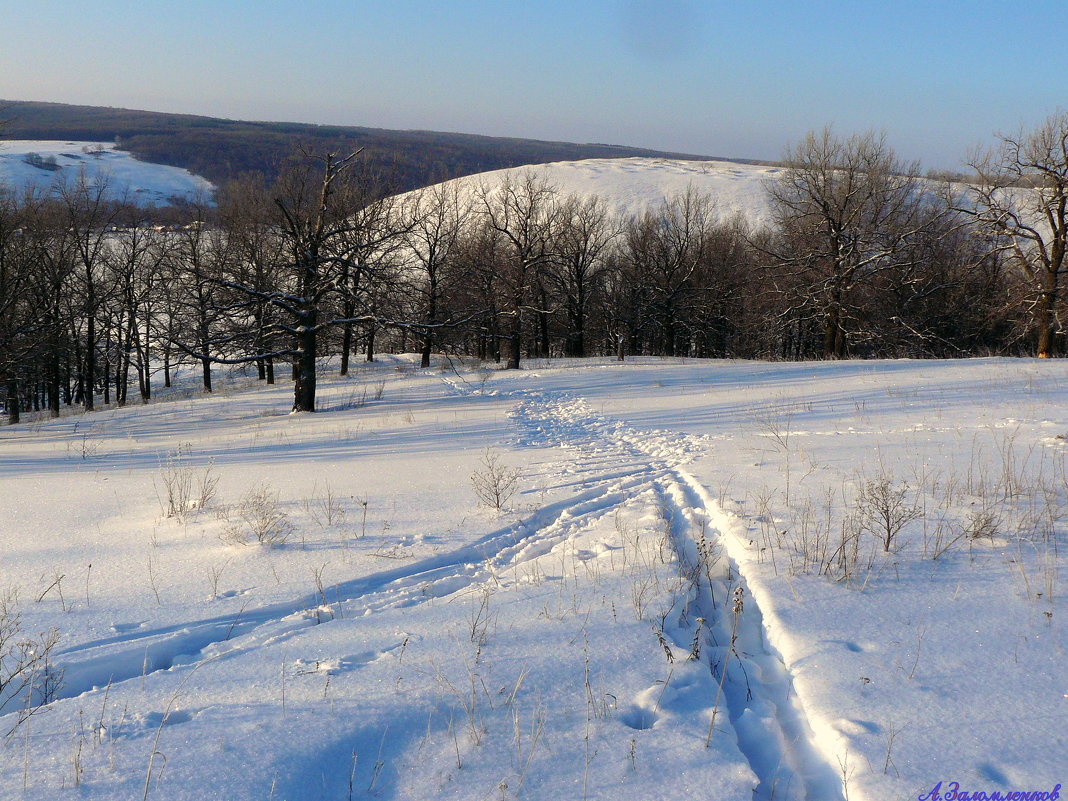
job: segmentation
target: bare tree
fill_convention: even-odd
[[[699,267],[692,279],[695,292],[688,315],[692,344],[691,355],[702,357],[753,357],[766,355],[767,331],[759,309],[762,290],[755,266],[754,252],[749,244],[751,229],[744,215],[737,215],[712,222],[703,237],[703,251]]]
[[[619,233],[619,223],[610,216],[605,201],[597,196],[586,198],[570,195],[561,204],[555,235],[555,259],[548,276],[566,312],[567,330],[564,353],[569,356],[586,356],[586,329],[594,294],[598,290],[601,276],[605,268],[605,256]]]
[[[822,330],[822,356],[837,359],[847,354],[850,329],[855,327],[860,309],[855,302],[854,291],[880,272],[908,257],[908,245],[918,236],[927,220],[922,213],[923,195],[915,164],[901,163],[882,136],[870,132],[843,140],[834,136],[829,128],[810,133],[785,155],[786,169],[768,186],[780,235],[774,244],[763,246],[775,264],[773,280],[781,292],[794,295],[788,314],[809,314],[819,319]]]
[[[237,179],[222,187],[217,195],[221,224],[227,233],[230,258],[235,261],[233,279],[263,295],[280,284],[280,275],[284,261],[283,242],[274,223],[270,196],[261,176],[249,175]],[[250,309],[256,333],[251,344],[251,352],[257,355],[256,362],[259,379],[270,385],[275,383],[275,367],[273,353],[277,347],[270,334],[277,315],[275,308],[261,297]]]
[[[457,308],[473,318],[481,318],[483,323],[474,329],[474,348],[469,348],[479,359],[500,362],[502,337],[500,328],[503,317],[499,312],[501,301],[497,277],[503,272],[507,258],[502,236],[479,215],[475,215],[459,240],[453,260],[456,277],[453,301]]]
[[[350,357],[356,342],[355,332],[358,325],[362,327],[366,362],[374,361],[378,333],[387,320],[402,317],[397,289],[401,286],[403,238],[412,222],[399,212],[397,198],[389,194],[380,178],[375,175],[361,175],[360,180],[349,184],[347,204],[351,210],[347,227],[339,233],[335,247],[340,272],[337,280],[341,301],[341,375],[347,375]]]
[[[188,341],[192,332],[197,345],[188,351],[200,361],[202,390],[207,393],[213,392],[212,373],[212,345],[219,346],[217,327],[221,315],[218,293],[219,281],[235,261],[229,252],[231,241],[220,229],[209,224],[209,208],[202,198],[193,207],[194,220],[169,238],[168,254],[180,277],[178,305],[183,321],[183,340]]]
[[[66,215],[59,206],[36,197],[27,207],[28,216],[26,232],[28,236],[35,277],[32,284],[41,318],[42,332],[39,357],[47,392],[46,405],[53,417],[59,417],[62,394],[67,403],[71,404],[70,385],[70,342],[72,334],[70,309],[73,305],[71,281],[76,266],[75,243],[73,234],[66,221]]]
[[[260,358],[283,355],[292,357],[294,368],[294,411],[311,412],[315,410],[316,382],[316,359],[318,355],[318,336],[325,326],[338,322],[328,311],[327,300],[331,294],[345,291],[338,281],[344,262],[337,254],[336,241],[350,230],[349,218],[354,210],[346,201],[345,177],[355,162],[359,151],[340,158],[333,152],[314,160],[320,169],[306,168],[293,171],[283,179],[274,202],[280,214],[278,225],[286,253],[281,285],[265,292],[233,280],[226,281],[225,285],[249,297],[252,305],[262,302],[270,303],[281,315],[274,327],[288,335],[292,345],[269,354],[254,354]]]
[[[91,182],[83,170],[73,182],[58,184],[59,196],[67,214],[67,223],[73,236],[78,264],[77,279],[80,285],[78,291],[84,323],[84,350],[79,377],[79,387],[84,408],[90,412],[94,407],[94,396],[97,377],[98,348],[99,344],[97,333],[98,315],[106,298],[103,276],[108,256],[110,228],[118,215],[123,204],[111,199],[111,189],[107,180],[99,176]]]
[[[636,278],[646,289],[649,321],[659,339],[657,350],[668,357],[689,349],[681,344],[689,339],[689,325],[703,289],[696,280],[701,271],[711,233],[713,204],[711,198],[699,192],[691,186],[684,192],[667,200],[659,209],[650,211],[629,223],[624,234],[624,253]]]
[[[503,323],[502,339],[505,346],[508,369],[519,369],[520,363],[524,315],[537,310],[535,294],[539,273],[553,260],[552,235],[559,210],[556,190],[532,170],[517,177],[508,176],[497,186],[483,185],[478,192],[477,209],[486,226],[500,237],[503,257],[496,272],[501,298],[498,313]]]
[[[367,215],[360,213],[369,200],[359,176],[352,173],[359,150],[339,159],[334,153],[309,158],[285,175],[274,189],[270,226],[279,242],[279,263],[264,286],[232,244],[230,231],[218,230],[211,271],[202,266],[192,270],[194,278],[210,287],[211,310],[221,320],[210,337],[201,337],[197,347],[186,344],[182,349],[200,359],[223,364],[240,364],[284,358],[293,360],[294,412],[314,412],[317,380],[316,361],[321,352],[320,338],[324,331],[351,323],[362,325],[400,325],[394,321],[382,319],[376,310],[354,309],[352,277],[356,249],[390,248],[397,234],[385,224],[371,232],[359,230],[374,219],[377,225],[392,215]],[[265,306],[271,308],[269,319],[257,311]],[[228,213],[223,222],[236,218]]]
[[[6,388],[6,406],[9,424],[19,423],[20,417],[19,368],[30,347],[35,321],[29,293],[31,275],[30,262],[27,256],[27,238],[25,234],[25,209],[10,193],[0,190],[0,379]]]
[[[115,375],[115,391],[117,404],[121,406],[127,402],[130,367],[134,366],[137,372],[138,386],[142,402],[147,403],[151,396],[150,344],[154,301],[158,288],[164,251],[156,246],[154,232],[147,223],[143,210],[130,206],[123,215],[119,229],[114,232],[111,249],[111,275],[116,287],[114,312],[118,353]]]
[[[969,191],[973,203],[958,206],[963,212],[972,214],[993,232],[1029,284],[1028,300],[1038,358],[1048,358],[1056,353],[1056,336],[1062,329],[1057,317],[1061,278],[1065,269],[1066,246],[1068,242],[1068,111],[1049,116],[1036,130],[1000,137],[1000,145],[995,149],[978,155],[970,162],[980,179]]]
[[[434,344],[435,326],[443,320],[444,306],[450,289],[449,282],[462,235],[471,213],[471,202],[455,182],[445,182],[415,192],[406,210],[410,220],[405,226],[407,232],[404,238],[416,274],[410,283],[416,306],[414,318],[427,326],[421,332],[421,367],[429,367]]]
[[[627,251],[634,241],[624,231],[624,244],[614,247],[607,253],[603,292],[597,310],[605,328],[606,336],[618,361],[624,361],[627,355],[638,353],[642,334],[648,322],[648,293],[641,270],[641,264]]]

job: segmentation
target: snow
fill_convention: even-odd
[[[215,188],[210,182],[181,168],[139,161],[127,152],[115,149],[114,144],[103,142],[40,140],[0,140],[0,184],[18,193],[30,190],[41,192],[51,191],[57,182],[74,182],[83,170],[90,183],[106,180],[113,198],[125,195],[138,206],[167,205],[174,196],[191,201],[201,197],[210,199]],[[28,154],[37,154],[45,163],[54,158],[56,169],[43,168],[26,162]]]
[[[1060,360],[990,359],[799,364],[656,359],[535,361],[519,372],[446,364],[419,371],[414,357],[387,357],[347,378],[323,372],[319,414],[287,415],[290,387],[266,388],[237,372],[210,398],[197,394],[193,374],[151,404],[34,421],[0,431],[0,590],[28,636],[58,628],[53,662],[64,671],[56,702],[0,741],[0,797],[101,799],[254,799],[417,798],[851,799],[917,798],[953,781],[969,792],[1050,791],[1068,775],[1064,608],[1060,586],[1067,511],[1068,364]],[[499,512],[478,503],[469,478],[485,468],[487,453],[520,472],[516,492]],[[884,553],[870,505],[881,481],[907,515]],[[285,544],[259,545],[251,535],[275,494],[290,530]],[[858,559],[844,571],[834,554],[843,532],[859,531]],[[194,488],[169,517],[165,480],[181,476]],[[217,492],[201,504],[195,487],[217,477]],[[0,733],[16,722],[10,705],[0,717]]]
[[[782,168],[721,161],[693,161],[635,157],[620,159],[594,159],[552,163],[492,171],[452,180],[473,193],[481,185],[493,188],[507,178],[514,179],[532,173],[545,180],[562,195],[599,196],[604,198],[612,211],[624,218],[641,215],[683,194],[690,188],[714,198],[713,215],[724,221],[739,214],[754,225],[769,225],[772,218],[766,187],[769,181],[775,181]]]

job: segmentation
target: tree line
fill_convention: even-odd
[[[526,357],[634,355],[786,359],[866,357],[953,357],[992,353],[1052,356],[1064,352],[1061,288],[1068,224],[1068,115],[1062,114],[971,159],[976,181],[967,185],[920,178],[918,165],[901,162],[883,137],[871,133],[840,138],[828,130],[813,132],[787,151],[782,170],[767,187],[772,223],[763,227],[717,214],[715,198],[690,189],[639,215],[621,219],[602,198],[564,195],[531,170],[491,183],[443,183],[403,195],[391,195],[358,152],[301,157],[273,183],[251,174],[221,186],[214,203],[193,203],[182,210],[181,224],[161,225],[158,216],[116,199],[110,187],[80,178],[35,196],[0,192],[0,374],[9,422],[18,422],[22,411],[128,402],[131,393],[148,403],[158,382],[169,385],[178,365],[196,365],[206,392],[221,365],[252,364],[263,382],[292,381],[295,411],[314,411],[317,370],[328,356],[344,375],[355,358],[373,360],[380,350],[419,352],[426,367],[436,351],[468,355],[518,368]]]
[[[606,144],[584,144],[442,132],[282,122],[255,122],[117,108],[20,101],[0,101],[0,117],[6,121],[5,135],[20,139],[62,139],[113,142],[140,160],[186,168],[219,186],[250,171],[272,181],[279,177],[300,147],[312,153],[363,147],[363,158],[388,168],[392,185],[397,192],[460,176],[529,164],[586,159],[638,156],[688,158],[700,157]]]

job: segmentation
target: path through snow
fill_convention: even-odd
[[[682,574],[690,580],[689,594],[664,618],[663,631],[680,650],[692,650],[693,620],[703,619],[703,645],[699,656],[719,684],[722,670],[726,670],[721,702],[728,715],[717,717],[715,736],[724,736],[720,729],[728,720],[731,732],[757,779],[754,799],[805,799],[831,801],[845,797],[838,772],[816,746],[801,703],[794,694],[790,673],[773,645],[769,644],[760,610],[734,560],[727,553],[725,537],[712,522],[725,516],[705,489],[681,467],[708,446],[702,438],[665,431],[639,431],[598,414],[581,398],[560,394],[520,391],[512,393],[518,400],[513,416],[519,429],[520,444],[533,447],[554,446],[577,451],[570,470],[585,483],[622,480],[632,495],[652,485],[660,502],[660,513],[668,523]],[[657,687],[641,694],[632,713],[637,729],[653,726],[665,691]],[[711,718],[714,697],[694,700],[707,706]]]

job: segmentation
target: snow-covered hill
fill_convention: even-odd
[[[83,170],[91,182],[106,180],[114,197],[126,195],[139,206],[167,205],[174,196],[192,200],[199,196],[210,197],[215,187],[206,180],[181,168],[138,161],[126,152],[116,150],[110,143],[60,140],[0,140],[0,184],[19,193],[31,187],[38,191],[51,191],[58,182],[73,182]]]
[[[686,192],[689,187],[711,196],[715,202],[715,213],[721,220],[740,214],[757,226],[770,222],[770,208],[766,187],[767,181],[773,181],[782,168],[718,161],[692,161],[651,158],[627,158],[623,159],[594,159],[553,163],[487,172],[453,180],[473,192],[482,184],[493,187],[509,176],[516,178],[531,172],[543,178],[563,195],[602,196],[619,215],[626,217],[638,215]]]

